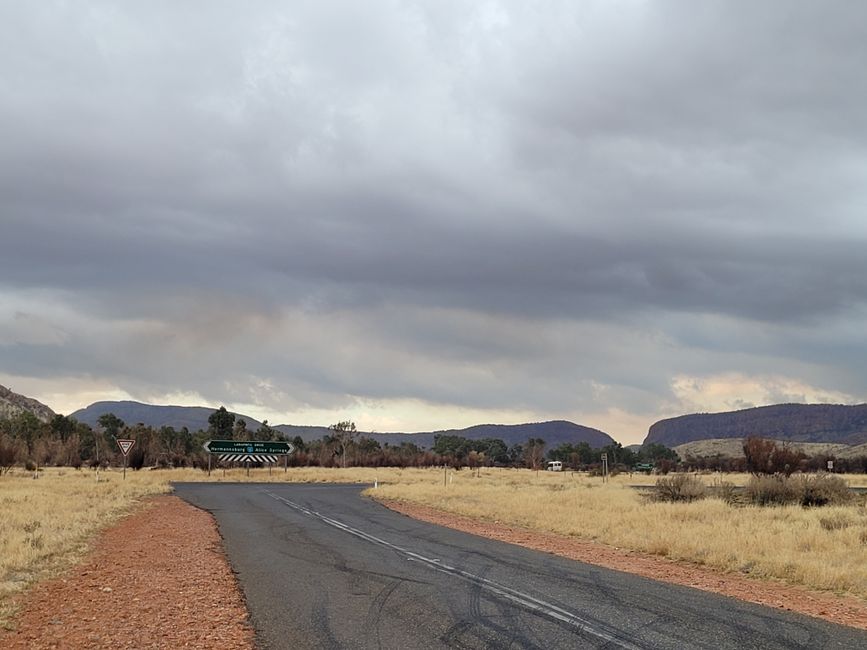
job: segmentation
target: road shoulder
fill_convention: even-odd
[[[13,620],[14,630],[0,632],[0,646],[6,649],[135,647],[225,649],[250,650],[253,646],[253,635],[243,597],[223,551],[222,543],[213,516],[173,496],[160,496],[149,499],[147,504],[103,533],[86,559],[58,578],[39,584],[21,597],[21,608]]]

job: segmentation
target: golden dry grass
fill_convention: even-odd
[[[558,474],[512,470],[483,470],[479,479],[467,471],[451,473],[450,482],[444,487],[441,474],[415,483],[394,483],[380,486],[374,496],[424,504],[462,515],[585,539],[758,577],[776,578],[818,589],[851,594],[867,600],[867,511],[862,498],[860,505],[807,509],[795,506],[771,508],[735,507],[716,499],[677,504],[651,502],[629,487],[629,476],[620,476],[603,485],[600,479],[569,473]],[[713,475],[704,478],[712,483]]]

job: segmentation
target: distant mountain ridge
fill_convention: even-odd
[[[49,422],[56,414],[52,409],[37,400],[19,394],[14,392],[8,388],[0,385],[0,418],[5,419],[10,419],[19,415],[24,412],[30,412],[38,419],[43,422]]]
[[[685,415],[656,422],[650,428],[644,444],[658,443],[671,447],[699,440],[738,438],[753,436],[784,441],[856,445],[867,443],[867,404],[852,405],[805,404],[781,404],[720,413]]]
[[[563,443],[587,442],[591,447],[598,448],[616,442],[606,432],[562,420],[556,421],[511,425],[500,425],[486,424],[473,426],[468,428],[416,433],[385,433],[363,432],[359,434],[376,440],[382,444],[398,445],[406,441],[422,447],[431,447],[436,434],[457,435],[470,439],[499,438],[509,445],[525,442],[529,438],[543,438],[549,449]],[[95,427],[99,417],[106,413],[112,413],[130,425],[140,423],[157,428],[164,426],[170,426],[179,429],[185,426],[192,431],[208,429],[208,418],[216,409],[207,407],[170,406],[152,405],[131,401],[100,401],[74,412],[69,416]],[[303,426],[282,424],[273,427],[289,439],[299,436],[306,441],[318,439],[331,432],[326,426]],[[245,419],[248,430],[256,430],[262,423],[246,415],[235,413],[236,417]]]
[[[561,420],[536,423],[509,425],[481,424],[466,428],[414,433],[365,433],[361,434],[383,444],[398,445],[405,442],[428,448],[433,447],[435,435],[454,435],[473,440],[485,438],[497,438],[502,440],[508,445],[523,443],[530,438],[542,438],[549,450],[563,443],[575,444],[586,441],[592,448],[598,448],[615,443],[614,439],[608,434],[599,430]],[[301,427],[289,425],[280,425],[275,427],[290,439],[299,434],[304,440],[318,439],[330,432],[327,427]]]
[[[70,417],[96,428],[99,417],[106,413],[112,413],[129,425],[134,425],[140,423],[156,428],[171,426],[178,430],[186,426],[191,431],[208,430],[208,418],[217,409],[213,408],[192,406],[153,405],[132,401],[100,401],[71,413]],[[260,426],[260,422],[246,415],[235,413],[236,417],[245,420],[248,430],[254,430]]]

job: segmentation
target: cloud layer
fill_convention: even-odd
[[[867,255],[867,87],[863,83],[867,11],[855,3],[624,2],[546,3],[544,10],[516,2],[440,3],[162,3],[120,7],[116,3],[5,5],[0,15],[0,380],[53,398],[59,411],[83,405],[95,388],[140,399],[176,398],[243,405],[275,420],[327,424],[349,415],[374,428],[423,429],[519,418],[568,418],[603,428],[625,442],[638,441],[657,417],[787,399],[863,401],[867,392]]]

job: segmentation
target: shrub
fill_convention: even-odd
[[[729,504],[735,503],[736,498],[736,493],[737,489],[734,483],[720,479],[715,479],[711,487],[713,495]]]
[[[821,506],[830,504],[834,505],[845,504],[851,501],[853,496],[844,480],[838,476],[830,474],[819,474],[808,476],[799,476],[792,479],[797,483],[801,506]]]
[[[752,476],[746,488],[746,495],[751,502],[758,505],[783,505],[795,503],[799,500],[795,485],[783,475],[760,475],[762,476]]]
[[[805,506],[819,506],[833,504],[846,504],[854,498],[844,480],[837,476],[828,474],[804,475],[789,477],[778,474],[773,476],[752,476],[746,490],[749,500],[758,505],[775,505],[798,504]]]
[[[655,488],[654,498],[659,501],[681,502],[682,501],[690,502],[696,500],[705,498],[708,492],[706,486],[696,477],[686,474],[679,474],[668,478],[661,478],[657,480]]]

